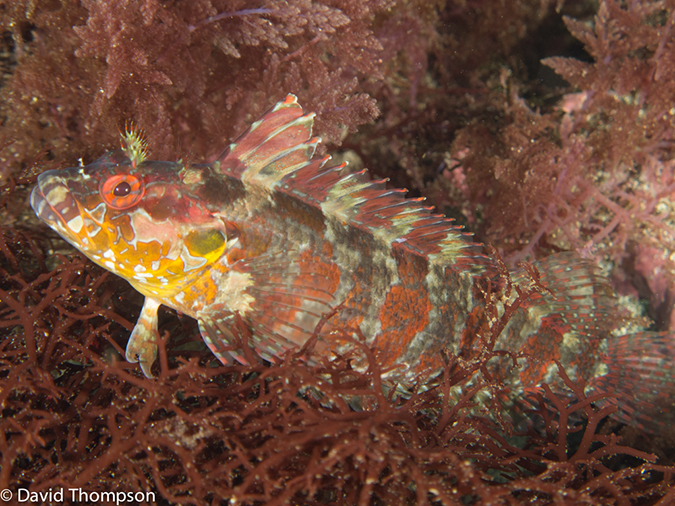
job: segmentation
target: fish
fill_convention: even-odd
[[[320,139],[312,135],[314,113],[305,113],[294,95],[287,95],[211,162],[202,164],[149,160],[147,144],[139,130],[128,128],[121,134],[122,146],[87,165],[43,172],[31,193],[30,204],[38,217],[90,260],[126,280],[146,298],[126,349],[126,360],[138,364],[146,377],[151,377],[158,350],[157,312],[161,304],[197,320],[204,343],[223,364],[249,363],[252,357],[242,349],[238,321],[248,328],[248,345],[259,359],[276,362],[288,352],[313,343],[312,357],[330,357],[355,351],[354,336],[345,335],[344,329],[355,329],[373,351],[380,365],[382,384],[397,391],[409,391],[436,379],[451,359],[474,359],[482,347],[478,323],[490,317],[485,298],[486,283],[498,286],[500,262],[449,219],[436,213],[419,198],[405,198],[406,190],[388,188],[385,180],[372,180],[367,171],[349,172],[344,164],[329,165],[330,156],[315,156]],[[508,273],[509,284],[497,306],[497,317],[509,310],[510,317],[490,346],[514,354],[492,363],[491,369],[517,398],[534,385],[561,385],[558,363],[572,380],[585,382],[589,391],[605,394],[618,419],[653,433],[675,421],[674,333],[645,331],[621,334],[617,297],[596,264],[571,252],[561,252]],[[353,368],[365,370],[368,361],[355,353]]]

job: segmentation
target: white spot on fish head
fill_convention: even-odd
[[[101,224],[104,220],[107,208],[105,203],[101,202],[97,206],[90,210],[84,212],[88,212],[88,213],[94,221]]]
[[[69,221],[67,223],[68,228],[76,234],[80,233],[84,225],[83,218],[79,215],[73,218]]]
[[[52,207],[56,206],[67,199],[68,195],[68,191],[66,187],[60,184],[55,186],[49,191],[45,197]]]

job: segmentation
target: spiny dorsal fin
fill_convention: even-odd
[[[240,178],[248,188],[256,193],[278,190],[320,207],[327,218],[367,230],[390,247],[397,245],[429,258],[432,262],[441,265],[453,265],[464,268],[476,267],[480,262],[475,246],[461,230],[446,217],[431,213],[431,208],[422,204],[423,199],[404,199],[405,190],[387,190],[385,184],[386,180],[370,181],[365,170],[357,173],[343,174],[344,165],[324,167],[330,157],[312,159],[320,138],[312,137],[313,114],[304,114],[295,96],[289,95],[259,120],[253,123],[247,132],[232,144],[228,152],[219,159],[222,173]]]
[[[309,163],[320,140],[311,136],[314,114],[304,114],[294,95],[289,94],[286,99],[278,103],[260,119],[254,122],[245,133],[229,146],[229,150],[219,158],[221,169],[225,174],[240,178],[246,185],[272,190],[279,180]]]

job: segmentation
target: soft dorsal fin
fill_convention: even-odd
[[[476,253],[476,245],[448,218],[431,212],[432,208],[422,204],[423,199],[404,199],[405,190],[385,188],[386,180],[370,181],[366,170],[344,175],[344,165],[324,167],[330,158],[312,159],[320,138],[312,137],[313,113],[305,115],[295,96],[288,95],[259,120],[252,124],[248,131],[235,141],[219,160],[223,173],[240,178],[248,188],[257,192],[277,190],[321,208],[326,217],[367,231],[391,247],[396,245],[428,258],[432,263],[461,267],[465,269],[478,267],[485,259]]]

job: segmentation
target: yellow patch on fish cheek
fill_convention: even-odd
[[[219,256],[223,252],[225,245],[225,238],[220,230],[213,229],[203,230],[192,231],[188,233],[185,242],[190,254],[196,257]]]
[[[127,258],[135,265],[140,265],[144,267],[147,272],[152,274],[152,277],[144,280],[144,284],[151,284],[160,285],[166,288],[171,286],[184,277],[185,267],[183,260],[177,255],[172,255],[175,249],[171,243],[160,243],[157,241],[152,241],[147,243],[139,242],[135,251]]]
[[[110,248],[112,242],[106,233],[100,233],[92,237],[90,235],[90,241],[91,245],[90,250],[94,253],[102,254],[102,252]]]
[[[160,274],[159,269],[152,269],[152,264],[160,259],[160,244],[155,241],[150,243],[138,243],[136,247],[128,246],[125,252],[118,254],[122,261],[130,267],[138,269],[140,265],[144,269],[140,272],[151,272],[153,276]],[[138,272],[129,270],[129,277],[133,277]],[[150,284],[150,280],[146,278],[145,283]]]
[[[162,252],[165,246],[157,241],[153,241],[148,243],[140,243],[138,246],[138,252],[141,262],[145,264],[145,263],[160,259],[164,256]]]
[[[101,250],[105,250],[115,246],[118,240],[118,231],[116,227],[105,222],[102,226],[102,232],[98,234],[95,238],[95,243]]]

